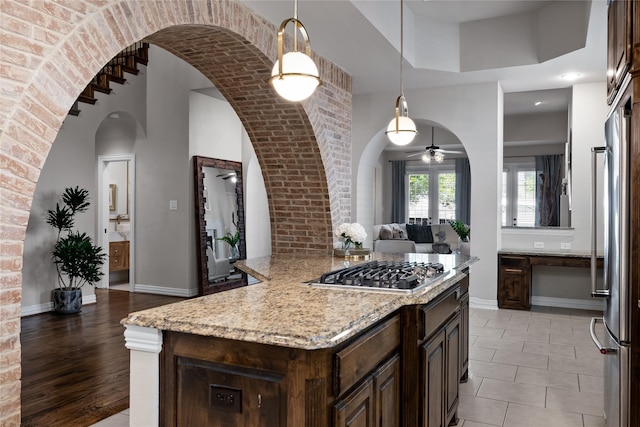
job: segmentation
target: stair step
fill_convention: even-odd
[[[117,75],[108,74],[107,76],[109,80],[119,84],[124,84],[126,81],[126,79],[121,77],[115,76]]]
[[[80,102],[87,103],[93,105],[96,103],[97,99],[95,98],[88,97],[82,94],[78,97],[78,101]]]
[[[136,55],[135,58],[136,63],[138,63],[146,66],[147,64],[148,66],[148,58],[142,57],[143,56]]]
[[[112,90],[112,89],[108,87],[104,87],[97,83],[91,83],[91,85],[94,91],[101,92],[101,93],[110,94]]]
[[[140,71],[136,68],[129,67],[128,65],[121,65],[121,67],[122,71],[133,75],[137,75],[139,72]]]
[[[78,116],[80,116],[79,115],[81,111],[78,107],[78,102],[76,101],[70,109],[68,113],[69,115]]]

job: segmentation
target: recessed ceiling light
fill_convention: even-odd
[[[534,106],[538,106],[544,103],[542,102],[544,101],[536,101],[535,103],[534,101]]]
[[[571,81],[572,81],[576,80],[582,76],[580,73],[572,72],[568,73],[566,73],[561,75],[560,78],[564,80]]]

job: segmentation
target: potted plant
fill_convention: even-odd
[[[46,222],[58,231],[56,241],[52,250],[52,258],[56,267],[58,286],[53,292],[53,306],[55,312],[65,314],[77,313],[81,310],[82,300],[81,288],[86,284],[93,285],[99,281],[103,275],[101,268],[105,261],[106,255],[99,246],[94,245],[90,236],[83,232],[73,230],[75,217],[77,213],[85,212],[89,206],[89,193],[86,189],[74,188],[66,188],[62,196],[63,206],[56,202],[56,208],[47,211]]]
[[[230,248],[230,257],[229,255],[230,260],[235,261],[239,259],[239,250],[238,246],[240,238],[240,233],[238,229],[233,235],[229,232],[224,236],[216,239],[225,242],[229,244]]]
[[[470,241],[469,243],[470,235],[470,227],[459,220],[450,220],[449,223],[453,229],[458,235],[459,239],[457,248],[459,252],[465,255],[470,255]]]

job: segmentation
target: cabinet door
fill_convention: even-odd
[[[179,356],[177,367],[176,419],[174,425],[189,427],[194,426],[259,427],[282,427],[287,425],[286,414],[286,389],[283,375],[276,373],[250,368],[236,367],[186,358]]]
[[[334,427],[375,427],[374,406],[374,391],[372,378],[368,377],[361,385],[335,404],[334,409]]]
[[[526,310],[530,309],[531,275],[529,261],[527,257],[508,256],[499,256],[499,272],[498,295],[498,306],[502,308],[521,309]]]
[[[460,323],[460,375],[461,381],[466,382],[468,378],[469,348],[469,319],[470,315],[469,304],[469,294],[467,293],[461,297],[460,302],[461,306]]]
[[[422,345],[422,365],[424,373],[423,378],[424,383],[421,388],[421,398],[423,411],[421,425],[425,427],[445,427],[445,410],[444,406],[445,380],[446,376],[445,369],[446,360],[445,355],[445,330],[443,329],[438,332],[428,341]]]
[[[117,271],[124,270],[128,269],[128,246],[129,242],[111,242],[109,245],[109,267],[110,271]]]
[[[630,23],[631,15],[631,2],[624,0],[613,0],[609,3],[608,10],[608,32],[607,55],[607,79],[608,99],[609,105],[613,101],[626,72],[629,69],[631,57],[631,27]]]
[[[461,341],[461,331],[460,324],[461,316],[459,312],[445,327],[445,357],[446,361],[445,370],[446,376],[445,391],[446,425],[457,424],[457,413],[459,393],[460,367]]]
[[[400,358],[397,354],[376,371],[373,376],[374,386],[376,427],[398,427],[400,423]]]

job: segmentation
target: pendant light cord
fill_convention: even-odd
[[[403,85],[403,20],[403,0],[400,0],[400,7],[401,29],[400,41],[401,43],[400,56],[400,82],[401,96],[404,96]]]
[[[294,12],[293,17],[296,21],[293,28],[294,28],[294,51],[297,51],[297,36],[298,30],[297,32],[298,12],[298,0],[294,0]]]

